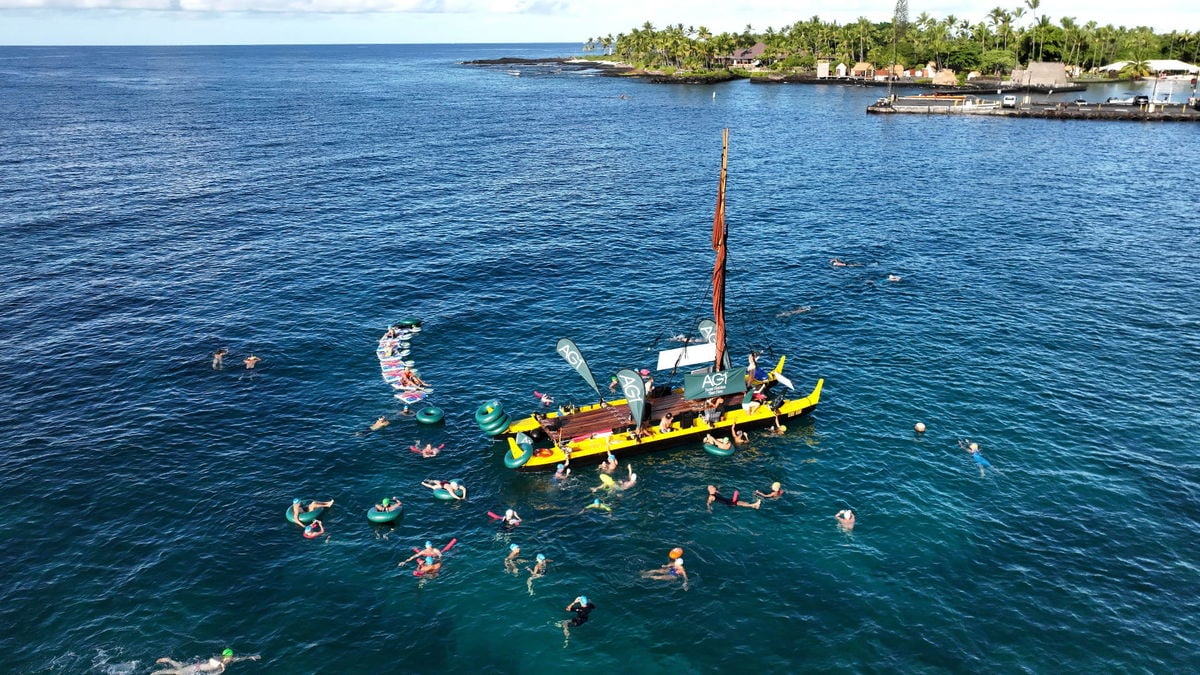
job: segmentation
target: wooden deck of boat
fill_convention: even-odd
[[[575,413],[559,418],[548,418],[541,421],[542,428],[550,438],[566,440],[611,432],[629,426],[632,422],[632,417],[627,405],[601,407]],[[668,411],[677,419],[684,413],[696,411],[696,402],[685,399],[682,392],[674,391],[668,394],[646,399],[650,406],[650,424],[657,424]],[[725,396],[725,409],[740,406],[744,393]]]

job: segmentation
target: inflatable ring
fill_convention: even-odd
[[[300,523],[306,525],[317,519],[320,514],[324,511],[324,507],[317,507],[319,508],[309,511],[302,512],[299,517]],[[285,513],[285,517],[288,522],[295,524],[296,521],[292,514],[292,510],[290,506]]]
[[[439,408],[435,406],[427,406],[416,413],[416,421],[426,424],[436,424],[444,421],[444,412]]]
[[[515,455],[511,446],[504,456],[504,462],[506,466],[511,469],[516,469],[526,464],[535,453],[532,446],[533,442],[529,436],[522,432],[517,434],[514,441],[521,452],[520,456]]]
[[[489,424],[505,414],[500,402],[496,400],[492,400],[481,405],[477,410],[475,414],[475,420],[481,426]]]
[[[388,511],[379,511],[374,507],[370,507],[367,512],[367,519],[372,523],[390,523],[395,521],[399,518],[403,511],[403,507]]]
[[[457,499],[450,493],[449,489],[442,488],[437,488],[432,491],[435,498],[439,500],[449,501]],[[456,479],[446,482],[456,482],[460,487],[464,487],[462,479]]]
[[[506,414],[491,424],[486,426],[481,426],[481,430],[486,434],[490,436],[495,436],[504,433],[508,428],[511,420],[510,416]]]
[[[732,446],[728,449],[723,449],[713,444],[705,443],[703,447],[710,455],[721,457],[727,457],[734,454],[734,447]]]
[[[549,448],[538,448],[533,454],[538,457],[548,457],[553,455],[553,450]]]
[[[422,325],[422,321],[418,319],[410,317],[396,322],[394,325],[402,329],[411,329],[420,327]]]

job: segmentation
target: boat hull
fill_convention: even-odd
[[[785,400],[778,407],[778,413],[767,405],[760,405],[752,414],[739,407],[726,411],[720,419],[710,424],[698,416],[687,426],[677,420],[665,434],[655,426],[650,426],[650,433],[639,438],[626,428],[599,429],[588,434],[561,440],[556,444],[546,439],[530,450],[521,447],[511,434],[506,437],[505,464],[516,470],[529,472],[552,471],[567,459],[562,446],[569,448],[571,464],[576,465],[599,463],[610,453],[619,458],[692,444],[699,450],[706,435],[729,436],[731,427],[736,425],[740,431],[771,426],[777,420],[781,423],[809,414],[818,405],[823,385],[823,379],[817,382],[811,393],[802,398]],[[546,428],[544,421],[533,416],[515,422],[508,432],[523,431],[527,433]],[[575,415],[597,412],[601,407],[619,410],[617,401],[603,406],[598,404],[581,408]],[[543,419],[549,421],[557,419],[569,420],[572,413],[548,415]],[[512,466],[527,453],[531,453],[527,460],[518,466]]]

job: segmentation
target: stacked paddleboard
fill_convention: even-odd
[[[380,338],[377,350],[383,380],[394,389],[396,398],[409,404],[414,404],[423,400],[430,389],[404,384],[402,374],[406,367],[417,373],[415,362],[411,357],[411,341],[414,335],[421,331],[420,321],[406,320],[393,326]]]

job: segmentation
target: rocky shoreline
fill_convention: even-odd
[[[676,84],[709,84],[745,78],[729,73],[698,75],[689,74],[673,75],[658,71],[653,71],[636,68],[623,62],[562,57],[534,59],[515,57],[504,57],[495,59],[484,59],[460,62],[464,65],[498,68],[509,70],[523,68],[552,68],[561,71],[574,71],[599,70],[599,75],[609,77],[630,77],[644,79],[653,83]]]

